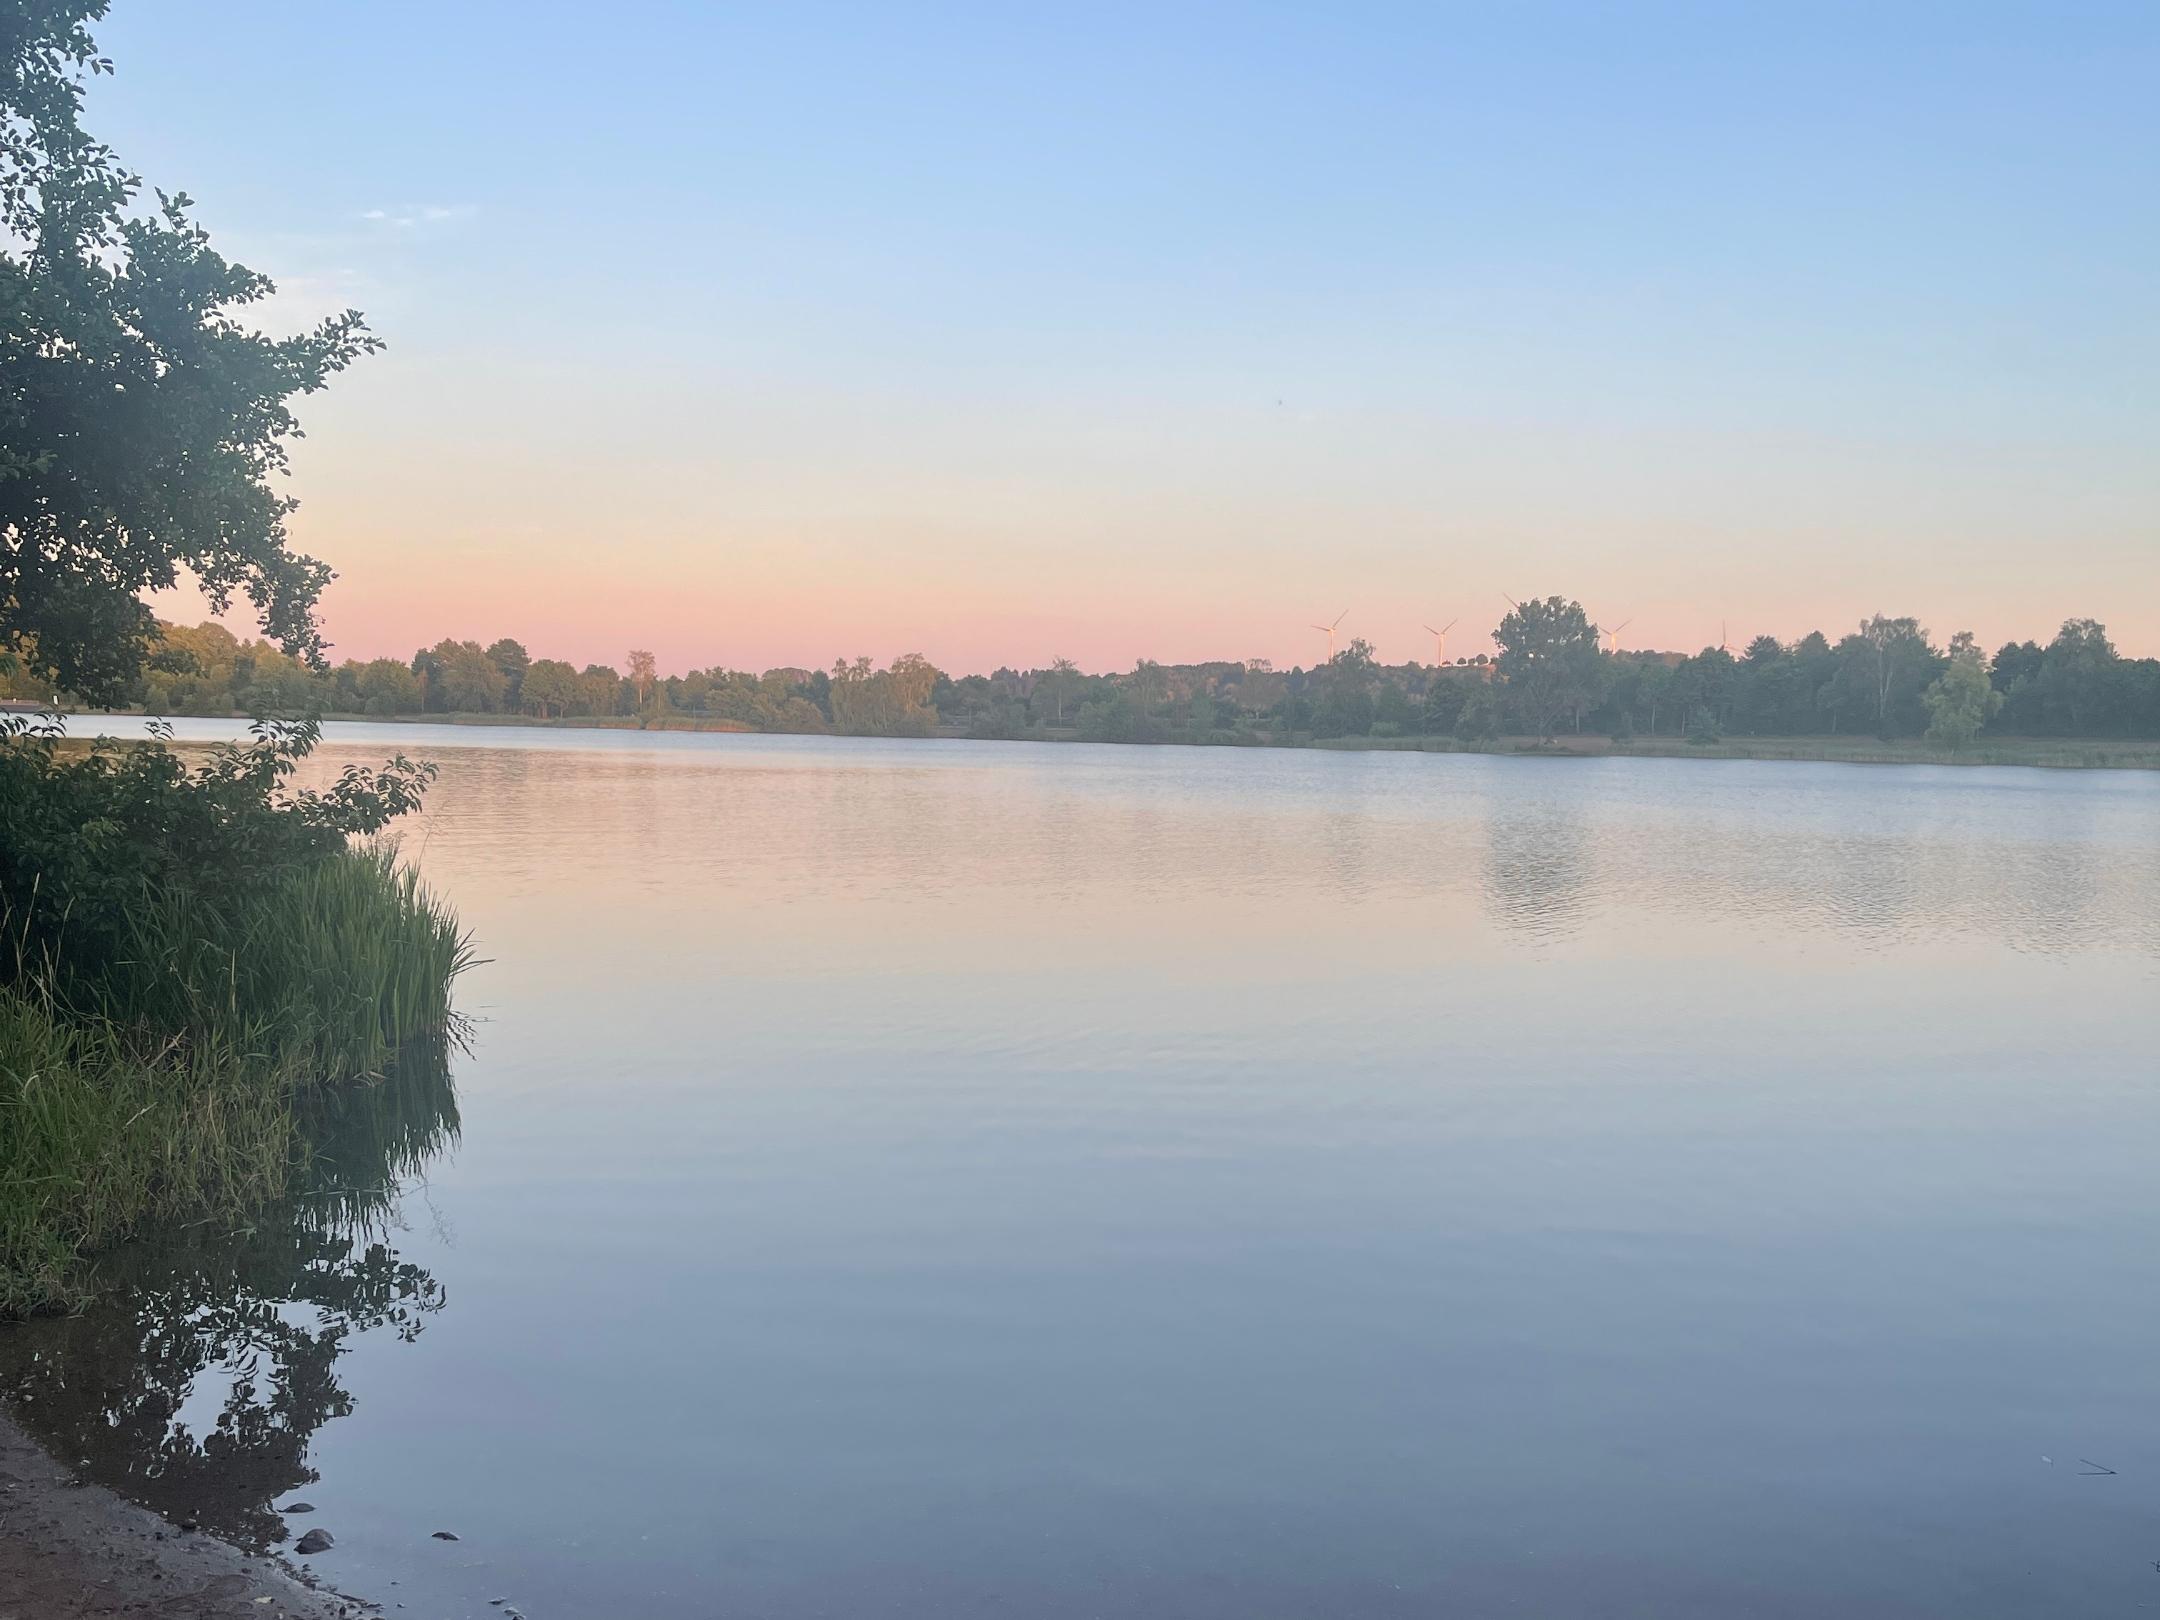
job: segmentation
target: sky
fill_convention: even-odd
[[[515,636],[542,657],[758,668],[921,651],[949,670],[1263,656],[1309,665],[1335,615],[1390,661],[1433,656],[1423,625],[1457,621],[1448,656],[1485,650],[1507,594],[1575,596],[1631,646],[1689,649],[1905,613],[1993,645],[2091,614],[2131,653],[2160,652],[2160,6],[2140,4],[827,6],[114,0],[88,123],[152,184],[187,190],[220,248],[279,281],[272,328],[354,305],[389,346],[303,405],[294,540],[340,572],[322,607],[336,656],[402,655],[441,638]]]

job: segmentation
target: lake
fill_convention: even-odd
[[[10,1336],[8,1361],[38,1392],[29,1420],[119,1486],[242,1535],[297,1498],[338,1543],[312,1565],[332,1583],[430,1615],[709,1617],[2013,1616],[2101,1614],[2160,1600],[2160,774],[1001,744],[351,725],[330,727],[322,769],[400,749],[439,760],[442,777],[403,842],[491,959],[463,983],[472,1046],[389,1202],[122,1260],[130,1284],[89,1317]]]

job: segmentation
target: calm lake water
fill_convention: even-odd
[[[338,1545],[312,1562],[331,1581],[428,1615],[713,1617],[2024,1616],[2131,1612],[2160,1591],[2160,775],[340,726],[323,763],[424,752],[443,774],[405,844],[492,958],[464,984],[474,1043],[389,1214],[190,1238],[185,1255],[127,1261],[137,1285],[87,1320],[10,1342],[51,1432],[138,1495],[187,1489],[237,1535],[303,1497]]]

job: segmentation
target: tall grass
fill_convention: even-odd
[[[237,1216],[283,1194],[291,1180],[293,1140],[291,1090],[274,1070],[212,1043],[155,1037],[102,1019],[73,1017],[39,992],[0,988],[0,1316],[72,1304],[81,1294],[84,1258],[151,1223]]]
[[[334,852],[225,897],[192,892],[149,893],[127,919],[125,948],[89,988],[18,951],[0,988],[0,1317],[65,1306],[81,1298],[91,1255],[153,1224],[237,1218],[293,1192],[364,1200],[456,1130],[446,1057],[461,1033],[450,990],[474,957],[452,916],[383,845]]]
[[[194,1031],[293,1067],[303,1081],[323,1085],[381,1076],[399,1050],[417,1041],[456,1038],[451,985],[473,962],[471,946],[448,911],[395,856],[394,846],[378,842],[296,866],[264,885],[227,898],[178,889],[155,896],[130,920],[123,956],[105,977],[100,1014],[157,1029]]]

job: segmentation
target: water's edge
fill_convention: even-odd
[[[158,1612],[184,1594],[201,1620],[254,1620],[273,1615],[295,1620],[372,1620],[383,1612],[377,1605],[330,1589],[274,1554],[255,1558],[216,1537],[182,1528],[105,1488],[76,1476],[29,1435],[5,1406],[0,1404],[0,1488],[5,1490],[5,1534],[0,1536],[0,1590],[11,1606],[55,1620],[113,1612],[114,1606]]]
[[[830,732],[761,732],[729,724],[690,722],[649,726],[633,720],[607,721],[587,717],[545,721],[530,716],[476,713],[385,716],[322,715],[325,728],[355,725],[616,734],[673,734],[725,737],[800,737],[839,741],[990,744],[1039,743],[1151,749],[1226,749],[1326,753],[1403,753],[1482,756],[1508,759],[1741,761],[1889,766],[1953,766],[2066,770],[2160,771],[2160,742],[2131,738],[2120,739],[2007,737],[1983,741],[1964,751],[1932,749],[1918,742],[1883,742],[1877,739],[1822,737],[1728,739],[1704,746],[1676,738],[1618,743],[1606,737],[1576,736],[1541,745],[1522,738],[1502,738],[1486,745],[1438,737],[1349,737],[1285,741],[1261,734],[1224,736],[1204,741],[1188,737],[1144,741],[1082,738],[1071,729],[1014,737],[978,737],[955,731],[928,737],[853,738]],[[137,710],[63,712],[62,719],[147,721],[155,717]],[[235,715],[185,717],[239,724],[251,717]]]

